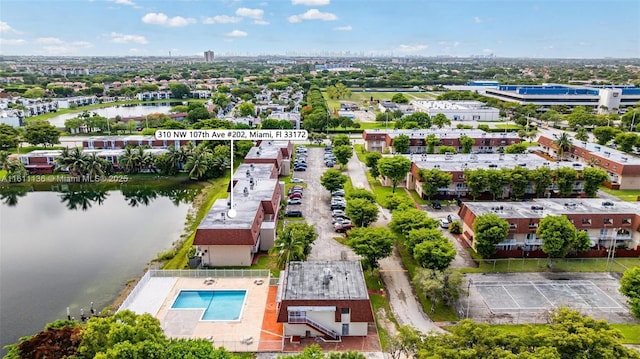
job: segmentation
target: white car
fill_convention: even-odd
[[[292,178],[291,178],[290,182],[293,183],[304,183],[304,180],[300,178],[294,177]]]
[[[450,224],[449,220],[447,218],[443,218],[441,219],[440,220],[440,224],[441,228],[443,228],[448,229]]]

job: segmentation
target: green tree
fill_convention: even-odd
[[[346,207],[345,212],[354,223],[360,227],[365,227],[377,220],[379,211],[377,204],[371,202],[365,199],[359,198],[348,201]]]
[[[19,139],[18,141],[19,135],[19,131],[11,126],[6,124],[0,124],[0,150],[7,150],[11,148],[15,148],[18,147]]]
[[[573,193],[574,185],[578,177],[578,172],[572,168],[562,167],[555,170],[556,184],[558,188],[559,192],[561,196],[566,197]]]
[[[371,175],[375,180],[380,174],[378,170],[378,162],[382,157],[382,155],[378,152],[370,152],[365,155],[365,164],[369,169],[369,171]]]
[[[430,134],[426,137],[425,141],[427,146],[427,148],[426,152],[429,154],[433,154],[435,151],[435,146],[439,144],[440,143],[440,139],[434,134]]]
[[[605,126],[600,126],[593,129],[593,134],[597,141],[598,145],[606,145],[610,141],[616,137],[621,131],[613,127]]]
[[[351,146],[345,145],[340,146],[334,147],[333,152],[336,158],[337,162],[341,164],[342,166],[346,166],[349,160],[353,155],[353,150]]]
[[[170,83],[168,86],[173,98],[180,99],[186,98],[190,96],[190,89],[187,85],[180,83]]]
[[[27,98],[41,98],[45,96],[45,90],[40,87],[34,87],[29,89],[23,93],[22,97]]]
[[[542,250],[552,258],[563,258],[569,253],[578,253],[588,250],[590,246],[589,238],[587,236],[579,235],[575,227],[566,216],[562,215],[556,216],[552,216],[548,215],[540,220],[539,226],[535,234],[543,240]]]
[[[633,151],[633,147],[637,144],[640,139],[640,137],[634,133],[618,133],[614,139],[614,143],[619,146],[619,150],[629,153]]]
[[[274,243],[274,246],[270,249],[270,253],[277,255],[276,261],[278,268],[282,269],[291,261],[304,261],[310,253],[313,242],[317,239],[317,233],[314,226],[306,223],[293,223],[286,226]]]
[[[640,318],[640,267],[636,266],[625,271],[620,281],[620,286],[619,290],[621,294],[628,298],[629,304],[631,311],[636,318]]]
[[[187,115],[186,120],[188,123],[193,124],[199,121],[200,120],[208,119],[212,116],[204,106],[199,106],[192,109],[190,109]]]
[[[383,206],[393,212],[397,210],[404,210],[415,206],[414,202],[408,197],[404,194],[397,193],[393,193],[386,196],[383,201]]]
[[[549,187],[553,182],[553,174],[551,170],[547,167],[541,167],[531,170],[529,173],[529,177],[532,182],[534,186],[534,190],[536,197],[543,197]]]
[[[423,228],[430,229],[437,228],[438,224],[437,220],[428,217],[424,211],[413,208],[409,208],[405,210],[393,212],[391,221],[389,225],[390,229],[395,233],[403,236],[407,236],[411,230]]]
[[[323,173],[320,179],[320,182],[324,188],[331,192],[338,190],[343,188],[344,184],[348,179],[348,177],[342,174],[340,170],[334,169],[329,169]]]
[[[433,124],[439,128],[443,128],[446,125],[451,125],[451,121],[444,115],[445,114],[439,113],[432,117],[432,120]]]
[[[438,149],[438,153],[441,154],[456,154],[457,152],[456,148],[451,146],[439,146]]]
[[[211,99],[212,103],[218,106],[218,108],[226,108],[229,104],[231,100],[230,100],[228,96],[223,93],[218,92],[214,94],[213,94]]]
[[[481,194],[486,190],[489,184],[489,180],[487,171],[483,169],[474,169],[476,170],[465,169],[464,174],[465,182],[474,200]]]
[[[335,147],[342,146],[350,146],[351,144],[350,140],[348,136],[344,134],[340,134],[333,137],[332,141],[332,145]]]
[[[410,140],[409,136],[405,135],[399,135],[393,139],[392,145],[396,153],[399,153],[404,154],[409,153],[410,144]]]
[[[449,186],[452,182],[452,173],[444,172],[438,169],[434,168],[435,169],[420,169],[418,173],[418,177],[423,184],[422,189],[424,194],[426,194],[429,200],[430,198],[438,193],[440,188],[444,188]]]
[[[484,258],[490,258],[496,251],[496,245],[504,241],[508,235],[509,225],[507,221],[492,213],[477,216],[473,223],[475,248],[478,253]]]
[[[519,166],[511,170],[503,169],[504,174],[508,180],[510,177],[510,183],[511,195],[516,198],[522,198],[526,193],[527,188],[529,184],[529,170]]]
[[[585,193],[588,197],[594,197],[600,185],[601,185],[609,179],[607,172],[601,169],[597,168],[587,167],[589,168],[584,168],[581,175],[584,181],[583,189]]]
[[[451,305],[457,301],[461,294],[462,276],[458,271],[453,271],[449,269],[444,271],[437,271],[424,269],[420,269],[416,273],[413,279],[414,284],[419,291],[425,294],[425,296],[431,303],[431,311],[433,314],[438,303],[442,301],[447,305]],[[443,357],[449,357],[447,354]]]
[[[256,114],[256,112],[254,104],[250,102],[244,102],[238,105],[238,112],[239,116],[244,117],[254,117]]]
[[[405,241],[406,247],[409,253],[413,256],[416,246],[426,241],[430,241],[434,242],[438,240],[443,237],[442,233],[439,229],[435,228],[428,228],[421,228],[413,229],[409,230],[407,235],[405,235]]]
[[[503,197],[504,190],[506,185],[509,184],[509,173],[502,170],[487,170],[486,172],[489,192],[492,194],[494,201],[498,197],[499,199]]]
[[[452,243],[450,242],[441,234],[439,239],[433,240],[426,240],[414,247],[413,254],[414,258],[421,267],[434,270],[445,270],[452,262],[455,258],[456,254],[456,250]]]
[[[527,145],[524,143],[517,143],[506,146],[504,152],[508,154],[518,154],[525,153],[527,149]]]
[[[467,154],[471,153],[471,151],[475,143],[474,139],[466,135],[462,135],[459,139],[461,147],[462,147],[462,153]]]
[[[387,257],[391,254],[393,247],[393,235],[389,229],[382,227],[374,227],[370,228],[358,228],[354,229],[349,232],[349,245],[353,248],[354,252],[363,257],[363,267],[372,271],[379,266],[379,260]]]
[[[352,190],[347,194],[347,198],[350,199],[361,198],[369,201],[370,202],[375,203],[376,199],[374,193],[365,189],[361,188],[356,188]]]
[[[389,157],[381,158],[378,162],[378,169],[381,175],[386,177],[391,180],[392,184],[392,192],[395,193],[396,188],[399,182],[404,178],[411,168],[411,160],[403,156],[395,156],[393,157]]]
[[[578,129],[574,137],[579,141],[583,142],[587,142],[589,138],[589,136],[587,131],[585,128],[582,128]]]
[[[45,147],[48,145],[58,144],[59,142],[60,131],[55,127],[51,125],[46,121],[35,121],[29,123],[26,127],[24,135],[24,139],[31,144],[36,145],[42,145]]]
[[[393,95],[391,101],[394,103],[408,103],[409,101],[409,100],[405,95],[401,93],[398,93]]]

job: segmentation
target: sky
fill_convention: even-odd
[[[552,58],[640,58],[640,0],[435,0],[186,0],[1,0],[0,5],[0,55],[92,56],[201,56],[205,50],[212,50],[218,55],[327,55],[344,54],[370,56],[478,56]]]

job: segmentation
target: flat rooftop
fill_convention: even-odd
[[[638,215],[640,211],[637,203],[618,201],[612,201],[600,198],[578,199],[559,199],[537,199],[533,202],[464,202],[464,205],[468,208],[477,216],[489,213],[493,213],[502,218],[543,218],[548,215],[555,215],[604,214],[608,213],[615,214],[621,214]]]
[[[585,149],[591,152],[595,155],[607,158],[618,163],[625,165],[640,165],[640,158],[634,155],[630,154],[605,146],[590,142],[584,143],[586,142],[579,141],[572,138],[573,146],[577,148]]]
[[[421,108],[419,109],[430,110],[466,110],[489,109],[495,109],[488,106],[481,102],[477,101],[448,101],[426,100],[415,100],[411,102]]]
[[[406,135],[410,138],[415,139],[425,139],[428,135],[433,134],[438,138],[457,139],[464,135],[473,138],[487,138],[491,139],[500,138],[520,138],[514,133],[503,132],[497,133],[488,133],[484,131],[476,129],[421,129],[395,130],[374,129],[370,130],[365,130],[364,134],[385,134],[393,138],[394,138],[400,135]]]
[[[535,154],[523,153],[525,154],[454,154],[450,155],[430,154],[422,154],[404,155],[422,169],[431,169],[436,168],[446,172],[463,171],[466,169],[488,169],[511,168],[522,167],[528,169],[533,169],[547,167],[553,170],[560,168],[567,167],[580,171],[585,167],[583,163],[571,161],[565,161],[557,162],[551,161]]]
[[[323,300],[368,299],[368,294],[360,262],[356,261],[312,261],[308,262],[289,262],[284,274],[284,286],[281,300]]]
[[[236,211],[236,216],[233,218],[228,217],[227,212],[229,211],[228,204],[229,198],[221,199],[216,200],[212,207],[198,227],[198,229],[250,229],[256,216],[257,211],[263,201],[272,199],[275,188],[278,184],[278,180],[264,179],[254,179],[253,189],[248,179],[240,179],[235,185],[233,191],[233,207]]]
[[[276,159],[281,158],[281,152],[279,147],[273,145],[269,145],[265,143],[265,144],[258,147],[253,147],[248,153],[245,157],[245,160],[250,159]]]
[[[238,180],[243,179],[249,179],[251,176],[255,179],[270,179],[271,175],[274,170],[274,165],[270,163],[266,164],[250,164],[242,163],[237,169],[233,176],[233,178]]]

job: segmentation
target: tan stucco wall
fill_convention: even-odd
[[[251,246],[241,245],[221,245],[219,246],[201,246],[201,248],[207,250],[203,258],[203,264],[211,266],[250,266],[252,261]]]

